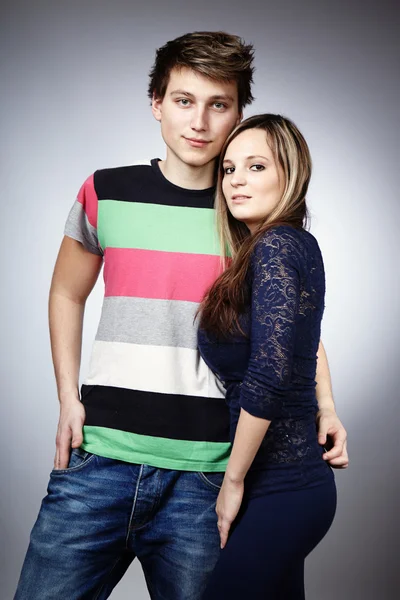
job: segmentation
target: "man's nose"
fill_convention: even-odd
[[[196,108],[192,118],[191,128],[196,131],[203,131],[207,130],[208,126],[206,110],[204,107],[199,107]]]

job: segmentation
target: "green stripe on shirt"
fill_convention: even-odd
[[[168,206],[143,203],[135,203],[110,200],[101,200],[98,205],[98,236],[100,244],[104,250],[108,247],[121,248],[131,248],[172,252],[193,253],[219,255],[219,246],[215,223],[215,211],[212,209]]]
[[[84,426],[84,440],[82,446],[84,450],[97,455],[136,464],[146,464],[155,467],[176,470],[204,472],[221,472],[225,471],[228,461],[231,448],[231,443],[207,442],[198,442],[147,436],[102,427]]]

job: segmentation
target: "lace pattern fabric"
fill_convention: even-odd
[[[310,327],[308,334],[312,338],[307,345],[318,347],[323,301],[322,286],[316,294],[316,286],[308,285],[312,269],[316,275],[316,265],[311,265],[306,246],[299,232],[288,227],[280,227],[268,232],[256,246],[252,259],[252,277],[250,338],[251,350],[246,374],[241,387],[241,406],[253,415],[271,420],[278,415],[285,416],[284,404],[291,387],[294,362],[298,340],[298,329],[299,321],[310,313],[318,312],[316,327]],[[320,275],[323,280],[323,269]]]
[[[316,359],[320,336],[320,329],[324,306],[325,281],[323,263],[318,244],[314,237],[305,231],[283,226],[269,230],[256,245],[251,261],[249,277],[251,292],[251,302],[241,321],[241,325],[247,337],[235,335],[223,342],[216,340],[200,331],[199,336],[199,348],[205,360],[223,382],[227,390],[227,401],[231,414],[231,439],[233,440],[241,407],[254,416],[272,420],[271,424],[259,450],[256,462],[268,464],[292,464],[311,459],[321,462],[321,450],[317,442],[315,419],[317,407],[315,388]]]

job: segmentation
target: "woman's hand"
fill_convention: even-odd
[[[318,441],[320,445],[325,446],[328,444],[331,447],[323,454],[322,458],[329,463],[331,467],[343,469],[347,468],[349,464],[349,459],[347,449],[347,433],[343,425],[337,415],[334,409],[323,408],[318,411],[316,419],[318,428]]]
[[[218,496],[216,507],[216,511],[218,518],[218,526],[221,544],[220,545],[221,549],[225,548],[231,526],[239,511],[242,502],[244,490],[244,480],[233,480],[226,472],[221,489]]]

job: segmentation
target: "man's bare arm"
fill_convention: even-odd
[[[80,242],[65,236],[62,242],[54,270],[49,298],[49,322],[52,354],[60,406],[60,415],[56,440],[56,453],[54,463],[55,468],[60,469],[67,468],[71,447],[79,447],[82,442],[82,429],[85,417],[84,409],[79,398],[79,375],[81,356],[83,317],[86,300],[94,286],[99,274],[102,263],[102,258],[86,250]]]
[[[316,379],[317,385],[316,392],[319,409],[317,414],[318,434],[318,440],[321,445],[327,446],[331,440],[333,447],[324,453],[323,457],[332,467],[343,468],[347,468],[349,461],[347,451],[347,433],[336,413],[333,397],[330,372],[326,354],[322,341],[319,342]]]

